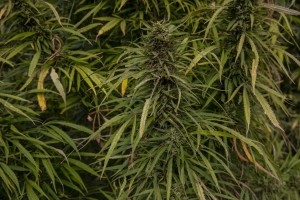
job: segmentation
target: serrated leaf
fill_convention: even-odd
[[[194,66],[205,56],[212,51],[218,47],[216,46],[211,46],[209,47],[208,47],[202,51],[197,54],[190,64],[188,68],[185,73],[186,74],[190,71],[191,71]]]
[[[0,182],[4,182],[4,183],[9,190],[13,189],[13,186],[10,180],[1,168],[0,169],[0,178],[3,180]]]
[[[123,98],[124,96],[125,95],[128,84],[128,79],[126,79],[122,81],[121,88],[121,94]]]
[[[50,199],[48,197],[38,184],[31,180],[27,180],[27,183],[29,183],[33,189],[34,189],[40,193],[42,195],[48,199]]]
[[[95,95],[97,95],[96,91],[92,82],[89,76],[85,73],[84,69],[80,66],[74,66],[74,67],[79,74],[80,74],[82,78],[93,91]]]
[[[257,76],[257,70],[259,62],[259,56],[256,46],[252,40],[252,39],[248,37],[248,41],[250,45],[255,57],[252,61],[251,75],[252,77],[252,87],[254,94],[256,90],[255,89],[256,80]]]
[[[201,157],[212,178],[218,191],[222,191],[220,189],[219,183],[214,170],[213,169],[211,164],[209,160],[202,154],[200,154]]]
[[[52,125],[49,125],[49,127],[63,138],[65,142],[69,145],[77,152],[78,152],[77,146],[76,145],[72,138],[65,132],[57,127]]]
[[[237,47],[237,54],[235,59],[235,63],[236,62],[240,54],[243,47],[244,42],[245,38],[245,33],[243,33],[240,38],[239,43]]]
[[[13,170],[11,170],[11,168],[7,165],[4,163],[0,162],[0,165],[4,171],[12,181],[15,185],[17,188],[19,192],[21,192],[19,182],[17,177]]]
[[[248,133],[249,130],[250,124],[251,111],[250,107],[250,103],[247,91],[247,90],[244,86],[243,94],[243,98],[244,114],[246,122],[246,126],[247,125],[246,127]]]
[[[10,39],[4,44],[6,44],[12,41],[17,40],[24,40],[24,39],[33,35],[37,33],[35,32],[23,32],[21,33],[16,35]]]
[[[7,101],[1,98],[0,99],[0,103],[4,106],[10,110],[15,112],[19,114],[24,116],[29,119],[33,122],[33,120],[26,114],[21,110],[13,105],[11,104]]]
[[[123,20],[122,21],[120,24],[120,28],[124,36],[126,33],[126,22],[127,21]]]
[[[68,174],[70,174],[73,180],[83,188],[87,191],[86,187],[81,177],[74,169],[75,168],[73,168],[66,164],[63,165],[66,170],[67,170]]]
[[[263,96],[258,90],[256,90],[255,95],[257,99],[261,105],[265,113],[268,117],[274,126],[278,128],[283,131],[284,131],[280,125],[271,107],[267,101]]]
[[[97,11],[98,11],[107,3],[105,2],[100,2],[97,6],[93,6],[95,7],[86,14],[84,16],[79,22],[75,24],[75,26],[76,28],[92,15],[95,15]],[[77,30],[80,32],[82,31]]]
[[[279,12],[285,13],[291,15],[300,15],[300,12],[296,10],[291,9],[289,8],[274,4],[268,3],[259,3],[261,4],[258,4],[262,6],[276,11]]]
[[[167,200],[170,200],[171,192],[172,181],[172,177],[173,171],[172,172],[173,164],[173,158],[169,158],[171,159],[168,161],[167,176]]]
[[[207,26],[206,27],[205,32],[204,39],[206,38],[208,34],[210,29],[211,29],[212,26],[218,16],[218,15],[227,7],[223,6],[219,8],[214,12],[213,16],[209,19],[209,22]]]
[[[31,42],[28,42],[24,43],[15,48],[11,51],[10,52],[8,56],[5,58],[8,60],[16,55],[29,45],[31,44]]]
[[[128,0],[121,0],[120,7],[119,5],[118,11],[120,11],[124,5],[125,5]]]
[[[0,57],[0,62],[5,63],[13,67],[14,66],[13,62],[10,61],[6,59]]]
[[[89,43],[91,46],[92,44],[88,38],[87,38],[77,30],[76,31],[70,28],[64,27],[62,28],[58,28],[55,30],[60,31],[67,32],[77,36],[83,39]]]
[[[52,68],[50,75],[51,78],[56,88],[60,94],[66,106],[66,96],[63,86],[60,81],[59,78],[58,74],[56,73],[54,68]]]
[[[188,171],[188,174],[190,178],[190,181],[193,181],[193,183],[194,186],[197,193],[197,195],[199,199],[200,200],[206,200],[204,193],[204,191],[202,187],[200,179],[199,179],[195,173],[195,172],[192,171],[191,173],[189,169]],[[196,180],[194,181],[192,180]]]
[[[56,190],[55,181],[55,171],[52,165],[52,164],[49,159],[41,159],[44,167],[51,180],[55,190]]]
[[[61,20],[61,19],[57,11],[53,5],[45,1],[44,0],[45,5],[46,3],[52,11],[56,19],[61,26],[63,26]]]
[[[99,23],[92,23],[94,24],[90,24],[77,30],[79,33],[83,33],[97,27],[103,24]]]
[[[18,100],[18,101],[31,102],[23,98],[13,95],[4,93],[0,93],[0,96],[9,97],[7,98]]]
[[[132,150],[134,153],[136,146],[137,146],[145,131],[146,120],[147,120],[149,108],[151,104],[151,100],[150,98],[146,100],[143,108],[140,124],[138,135],[134,142]]]
[[[30,184],[30,183],[27,182],[26,184],[26,188],[27,198],[31,200],[39,200],[39,198],[35,192]]]
[[[71,158],[67,159],[70,161],[68,162],[76,166],[89,173],[95,176],[99,177],[99,174],[96,172],[90,167],[84,163],[78,160],[76,160]]]
[[[20,143],[18,140],[11,140],[12,143],[19,149],[20,153],[24,155],[37,169],[37,164],[29,151],[22,145]]]
[[[96,38],[97,38],[102,35],[106,32],[110,30],[116,26],[119,24],[117,23],[120,23],[122,19],[118,18],[114,18],[112,19],[107,23],[99,30],[97,35]]]
[[[105,157],[104,164],[102,171],[101,176],[102,177],[104,173],[107,166],[108,162],[112,155],[114,150],[117,145],[117,144],[125,130],[127,126],[130,121],[131,120],[129,120],[125,122],[119,129],[116,134],[115,133],[113,137],[111,137],[110,142],[110,146],[108,151]]]
[[[39,49],[37,47],[37,50],[33,57],[33,59],[31,61],[28,72],[28,76],[31,77],[38,63],[38,61],[40,57],[41,53]]]

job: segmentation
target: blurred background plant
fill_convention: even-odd
[[[300,83],[299,38],[300,32],[299,3],[294,0],[267,1],[259,0],[102,0],[2,0],[0,6],[0,152],[0,199],[202,199],[299,199],[300,162],[299,157],[300,133]]]

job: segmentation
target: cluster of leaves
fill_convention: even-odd
[[[299,199],[300,170],[299,151],[299,94],[300,76],[299,45],[299,6],[293,1],[283,0],[278,2],[257,0],[163,0],[104,0],[100,2],[85,0],[4,0],[0,5],[0,123],[0,164],[0,199],[175,199]]]

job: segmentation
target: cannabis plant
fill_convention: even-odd
[[[299,199],[299,193],[299,102],[298,98],[300,78],[299,44],[299,3],[293,0],[201,0],[104,0],[100,1],[80,0],[3,0],[0,4],[0,150],[0,199],[168,199]]]

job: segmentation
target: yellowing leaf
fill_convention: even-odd
[[[3,15],[4,16],[5,11],[6,13],[6,8],[2,8],[0,11],[0,18],[1,20]]]
[[[47,68],[43,68],[40,73],[38,82],[37,87],[37,89],[44,89],[44,81],[48,73],[49,69],[47,66]],[[42,112],[46,110],[46,103],[45,96],[43,92],[39,93],[38,92],[37,97],[38,103],[42,111]]]
[[[249,161],[252,163],[254,162],[254,160],[251,154],[248,150],[246,144],[242,141],[241,140],[242,147]]]
[[[128,79],[126,79],[122,81],[121,87],[121,91],[122,97],[125,95],[128,84]]]
[[[50,75],[51,78],[56,88],[60,94],[65,104],[66,104],[66,96],[63,86],[60,81],[58,75],[55,71],[56,70],[52,68]]]

